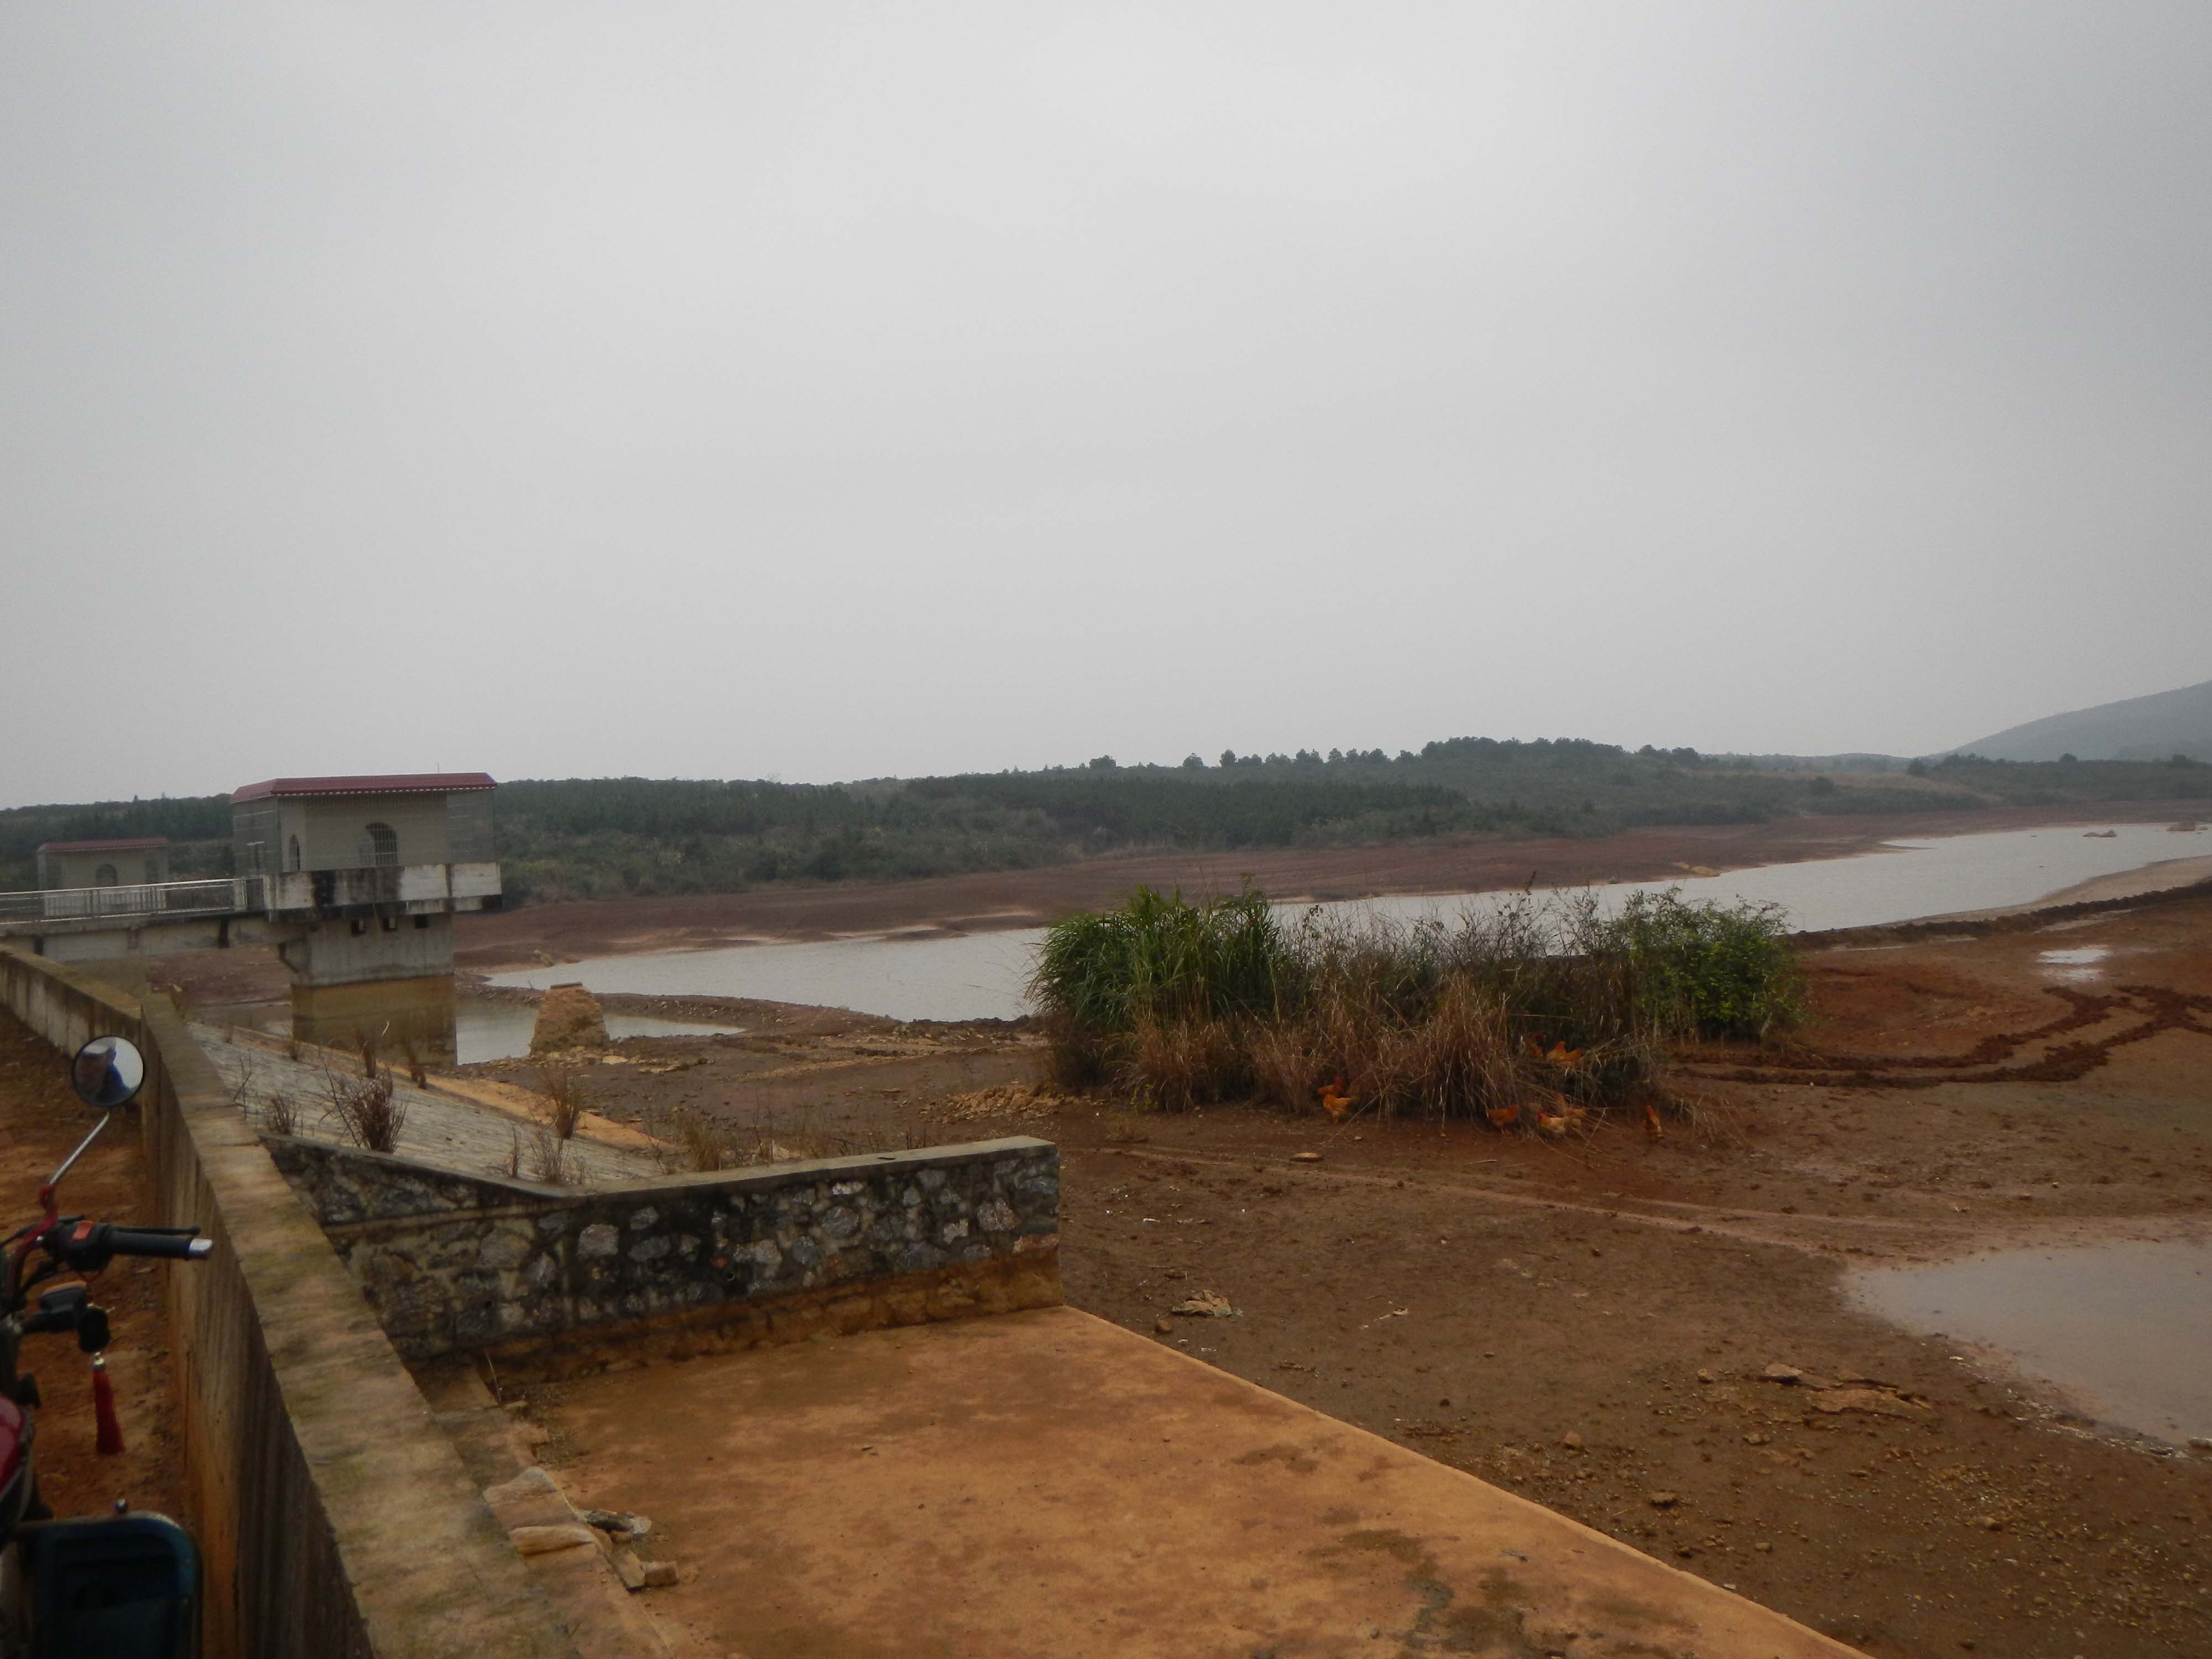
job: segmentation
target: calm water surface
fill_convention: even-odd
[[[2026,1372],[2058,1385],[2097,1419],[2174,1443],[2212,1434],[2212,1247],[2190,1243],[2131,1243],[2095,1247],[2010,1250],[1937,1266],[1859,1269],[1850,1279],[1851,1291],[1863,1304],[1908,1328],[2002,1350]]]
[[[1620,884],[1599,890],[1607,908],[1617,908],[1631,892],[1677,887],[1688,900],[1773,902],[1784,907],[1796,929],[1816,931],[2028,902],[2084,880],[2207,851],[2212,835],[2177,835],[2159,825],[2114,825],[2112,838],[2085,835],[2085,825],[1890,843],[1888,849],[1842,859],[1758,867],[1714,877]],[[625,955],[494,975],[493,983],[541,989],[556,981],[580,980],[594,992],[734,996],[844,1007],[901,1019],[1014,1018],[1026,1011],[1024,987],[1042,930],[1025,929],[927,939],[863,939]],[[1469,908],[1495,907],[1503,896],[1495,893],[1373,898],[1324,906],[1331,913],[1451,917]]]
[[[527,1055],[537,1011],[532,1006],[464,997],[458,1000],[456,1011],[456,1061],[462,1065]],[[723,1035],[743,1030],[738,1026],[609,1012],[605,1018],[611,1040],[638,1036]],[[281,1006],[211,1007],[197,1012],[194,1018],[216,1024],[233,1024],[282,1036],[289,1032],[289,1011]]]

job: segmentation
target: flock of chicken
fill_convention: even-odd
[[[1492,1125],[1502,1130],[1524,1126],[1556,1139],[1583,1125],[1588,1117],[1587,1108],[1571,1103],[1559,1090],[1539,1087],[1534,1092],[1540,1097],[1526,1103],[1492,1107],[1485,1113]],[[1353,1115],[1358,1105],[1340,1073],[1316,1091],[1320,1105],[1334,1124],[1342,1125]],[[1571,1073],[1583,1060],[1584,1051],[1558,1042],[1547,1048],[1540,1037],[1522,1039],[1529,1058],[1565,1073]],[[1655,1138],[1661,1131],[1656,1111],[1648,1104],[1644,1108],[1647,1127]]]

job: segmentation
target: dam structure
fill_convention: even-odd
[[[499,906],[501,883],[494,848],[493,778],[481,772],[273,778],[233,792],[232,874],[197,879],[118,881],[119,843],[57,843],[40,867],[94,882],[0,895],[0,935],[55,961],[73,963],[255,945],[272,945],[291,973],[292,1035],[306,1042],[346,1046],[363,1039],[416,1046],[433,1057],[451,1058],[454,1037],[453,915]],[[134,868],[150,875],[167,866],[133,845]]]

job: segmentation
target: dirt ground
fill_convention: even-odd
[[[125,1498],[134,1509],[177,1515],[182,1504],[181,1447],[173,1427],[174,1410],[161,1276],[168,1265],[143,1259],[118,1259],[94,1279],[94,1300],[110,1310],[113,1341],[106,1353],[125,1441],[122,1455],[102,1458],[95,1453],[91,1385],[87,1363],[70,1336],[36,1335],[26,1340],[21,1364],[39,1377],[44,1404],[36,1414],[35,1460],[42,1495],[58,1515],[94,1514]],[[5,1232],[36,1218],[35,1190],[95,1121],[69,1086],[66,1059],[0,1009],[0,1169],[6,1174]],[[118,1221],[157,1223],[135,1108],[120,1113],[62,1183],[62,1212]]]
[[[1658,1140],[1621,1121],[1561,1146],[1466,1126],[1295,1119],[1241,1108],[1170,1117],[1032,1091],[1040,1047],[1021,1024],[926,1025],[770,1005],[609,1000],[637,1011],[728,1018],[741,1036],[629,1040],[582,1074],[588,1103],[612,1118],[652,1121],[678,1107],[720,1119],[739,1142],[816,1152],[1036,1133],[1063,1148],[1062,1269],[1074,1304],[1563,1511],[1880,1656],[2212,1653],[2212,1461],[2111,1431],[1990,1356],[1912,1335],[1859,1310],[1844,1290],[1852,1267],[1944,1259],[1997,1246],[2212,1237],[2212,894],[2094,913],[1856,936],[1808,946],[1815,1020],[1792,1044],[1684,1054],[1674,1083],[1686,1106]],[[623,926],[569,933],[550,912],[522,911],[501,948],[601,949],[645,936]],[[878,896],[814,913],[824,933],[952,914],[955,907]],[[1238,1317],[1182,1319],[1169,1310],[1198,1290],[1218,1291]],[[1678,860],[1718,866],[1733,830],[1696,849],[1670,842]],[[1829,1390],[1765,1379],[1777,1364],[1844,1385]],[[743,895],[700,927],[754,927]],[[1122,860],[1085,881],[1162,878]],[[1772,842],[1737,845],[1745,863],[1777,856]],[[2056,951],[2103,952],[2087,964],[2045,961]]]
[[[1037,1042],[1019,1027],[918,1025],[793,1011],[738,1038],[646,1040],[617,1046],[647,1062],[588,1067],[594,1105],[617,1117],[680,1105],[787,1139],[798,1123],[857,1148],[1025,1131],[1056,1139],[1064,1153],[1063,1269],[1074,1304],[1565,1512],[1877,1655],[2148,1655],[2212,1651],[2212,1462],[2108,1430],[1987,1356],[1912,1335],[1856,1310],[1842,1284],[1851,1266],[1942,1259],[1998,1245],[2212,1236],[2212,893],[2096,915],[1834,945],[1808,953],[1815,1022],[1792,1044],[1688,1053],[1674,1082],[1687,1107],[1657,1141],[1629,1122],[1559,1146],[1465,1126],[1297,1119],[1240,1108],[1172,1117],[1031,1091]],[[1176,1318],[1169,1310],[1199,1290],[1218,1291],[1238,1317]],[[1765,1379],[1778,1364],[1844,1386],[1825,1391]],[[2057,949],[2106,953],[2088,969],[2042,960]]]

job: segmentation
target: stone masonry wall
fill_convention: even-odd
[[[838,1328],[939,1317],[975,1304],[975,1285],[1019,1279],[1011,1306],[1057,1302],[1058,1156],[1052,1144],[1029,1137],[696,1175],[614,1188],[575,1189],[453,1174],[403,1159],[313,1141],[265,1137],[271,1157],[319,1222],[401,1354],[418,1361],[458,1352],[543,1349],[564,1334],[676,1317],[687,1325],[752,1322],[781,1310],[839,1306]],[[882,1292],[901,1284],[925,1293],[886,1298]],[[971,1287],[964,1296],[941,1293],[947,1279]],[[1011,1305],[1004,1290],[987,1305]]]

